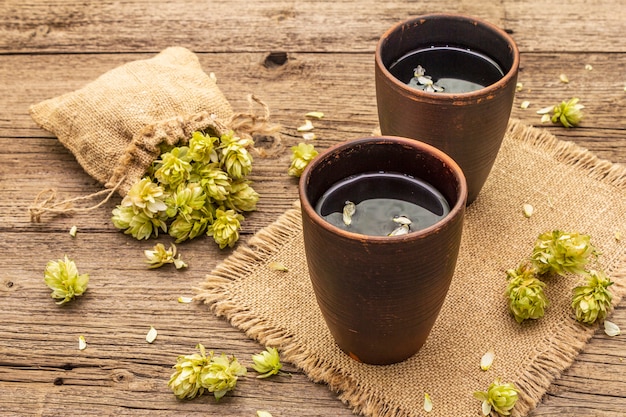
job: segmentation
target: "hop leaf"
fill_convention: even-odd
[[[168,385],[179,399],[191,399],[203,393],[205,389],[200,378],[202,370],[207,366],[211,359],[206,356],[204,347],[201,343],[196,346],[201,352],[178,357],[177,362],[174,366],[175,371],[171,376]]]
[[[257,378],[265,378],[279,373],[282,367],[279,354],[276,348],[271,348],[267,347],[266,350],[258,354],[252,355],[252,359],[254,363],[253,369],[260,374]]]
[[[79,274],[75,262],[64,256],[64,260],[53,261],[49,261],[46,266],[44,273],[44,281],[52,290],[51,297],[55,299],[60,299],[57,304],[62,305],[83,294],[87,289],[89,278],[89,274]]]
[[[587,273],[584,285],[576,286],[573,290],[572,307],[576,315],[576,320],[582,323],[592,324],[598,319],[602,320],[606,317],[611,306],[612,294],[608,287],[614,283],[601,271],[596,271],[592,270]]]
[[[233,247],[236,242],[239,238],[239,230],[241,226],[240,222],[244,220],[244,217],[233,210],[229,210],[217,209],[213,223],[207,227],[207,235],[212,236],[221,249],[225,248],[226,246]]]
[[[544,310],[549,304],[543,289],[546,285],[534,276],[534,271],[526,265],[522,265],[515,270],[508,270],[507,274],[510,281],[506,290],[506,294],[508,297],[509,309],[517,322],[520,323],[527,319],[538,319],[544,316]]]
[[[585,272],[584,267],[587,263],[590,255],[596,254],[595,248],[590,242],[590,236],[582,234],[576,232],[568,233],[558,230],[541,234],[536,241],[531,257],[532,264],[537,270],[538,274],[554,273],[560,275],[564,275],[567,273],[581,274]]]
[[[500,380],[496,380],[491,384],[486,392],[477,391],[473,393],[474,397],[482,401],[482,411],[485,416],[489,415],[492,409],[504,416],[510,415],[510,412],[514,407],[518,399],[518,389],[511,383],[501,383]]]
[[[208,365],[203,368],[200,375],[201,385],[209,391],[213,393],[216,400],[220,399],[229,391],[235,388],[239,376],[246,375],[247,371],[245,367],[240,364],[234,356],[230,358],[224,354],[216,358],[211,351],[211,360]]]
[[[300,143],[296,146],[291,147],[292,154],[291,157],[291,164],[287,173],[291,176],[300,177],[302,173],[311,160],[315,158],[318,154],[313,145],[304,143]]]

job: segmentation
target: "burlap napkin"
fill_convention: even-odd
[[[626,232],[626,167],[601,160],[573,144],[559,141],[549,133],[512,121],[491,174],[479,197],[468,209],[457,268],[448,296],[432,332],[421,350],[405,362],[388,366],[372,366],[355,362],[337,348],[320,314],[308,277],[302,239],[300,214],[297,208],[288,210],[276,222],[260,232],[213,271],[198,290],[198,298],[208,304],[213,312],[228,319],[250,337],[280,349],[283,358],[304,370],[312,380],[326,382],[354,411],[370,416],[423,416],[424,393],[430,394],[434,407],[429,416],[480,416],[480,401],[472,397],[473,391],[484,390],[497,378],[516,384],[522,393],[512,415],[524,415],[534,408],[552,381],[570,365],[597,327],[579,324],[574,320],[570,304],[572,288],[581,281],[577,276],[556,277],[548,283],[546,293],[551,302],[543,319],[519,324],[509,315],[505,298],[506,269],[513,268],[530,254],[536,238],[542,232],[557,229],[587,233],[602,252],[600,265],[613,280],[614,303],[618,302],[626,288],[626,243],[615,238],[617,231]],[[489,350],[495,351],[495,362],[487,372],[479,367],[481,356]],[[521,213],[524,202],[533,205],[536,212],[528,219]],[[288,266],[289,272],[275,271],[267,265],[274,260]]]

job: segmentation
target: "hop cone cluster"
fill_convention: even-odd
[[[545,309],[549,304],[544,292],[545,284],[534,275],[534,270],[526,265],[522,265],[515,270],[511,270],[507,271],[509,282],[506,292],[508,299],[509,309],[517,322],[520,323],[527,319],[538,319],[544,316]]]
[[[203,394],[206,391],[213,393],[217,401],[229,391],[235,389],[238,377],[246,374],[246,368],[239,363],[236,358],[224,355],[216,356],[211,351],[207,357],[203,344],[198,344],[199,353],[195,353],[190,355],[180,356],[174,366],[175,371],[171,376],[168,384],[178,399],[191,399]]]
[[[492,410],[493,410],[502,415],[506,416],[511,414],[510,412],[514,407],[518,399],[518,389],[511,383],[503,383],[498,380],[489,385],[487,392],[478,391],[474,393],[474,397],[482,401],[482,411],[485,416],[490,414]]]
[[[212,236],[220,247],[233,246],[238,239],[243,213],[255,210],[259,197],[246,178],[252,168],[252,157],[247,149],[252,141],[233,136],[232,132],[218,138],[199,132],[194,132],[187,146],[176,147],[162,154],[145,177],[133,185],[120,204],[113,211],[112,221],[115,226],[139,240],[158,236],[159,230],[169,233],[178,243],[205,234]]]
[[[585,272],[584,268],[588,261],[590,256],[596,253],[594,246],[590,242],[590,236],[574,232],[572,233],[566,233],[559,230],[555,230],[541,234],[536,241],[531,257],[532,264],[536,269],[538,274],[552,274],[564,275],[568,273],[581,274]]]
[[[577,321],[584,323],[590,324],[594,323],[597,319],[603,320],[606,316],[611,306],[612,295],[608,287],[614,283],[602,272],[591,270],[586,276],[585,283],[573,289],[572,308],[574,309]]]

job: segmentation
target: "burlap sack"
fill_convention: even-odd
[[[215,79],[204,72],[196,55],[183,47],[170,47],[152,58],[130,62],[107,72],[81,89],[30,106],[30,114],[38,125],[56,135],[60,142],[69,149],[86,172],[110,190],[116,190],[123,197],[132,185],[144,174],[149,166],[161,153],[161,143],[173,145],[186,141],[195,130],[206,130],[218,136],[232,129],[241,136],[256,131],[266,134],[276,132],[279,128],[269,122],[269,112],[257,117],[253,114],[236,114],[216,83]],[[77,210],[64,203],[76,201],[54,202],[54,194],[37,200],[31,210],[31,218],[37,221],[43,212],[72,212]]]

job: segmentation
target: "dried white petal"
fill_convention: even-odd
[[[619,231],[615,231],[614,236],[614,237],[617,242],[621,241],[621,232]]]
[[[179,253],[178,257],[173,260],[173,262],[175,266],[176,269],[179,269],[188,267],[188,265],[180,258],[180,254]]]
[[[77,231],[77,226],[75,225],[73,225],[70,230],[69,233],[72,237],[76,237]]]
[[[342,215],[343,217],[343,221],[345,225],[350,225],[352,221],[352,216],[355,214],[356,210],[356,206],[353,202],[349,201],[346,201],[345,206],[344,206]]]
[[[310,131],[314,129],[314,127],[311,121],[307,119],[304,124],[304,125],[299,126],[297,129],[298,132],[305,132]]]
[[[309,133],[304,133],[302,136],[304,140],[312,140],[316,139],[316,137],[315,133],[311,132],[307,132]]]
[[[288,272],[288,268],[283,264],[279,262],[270,262],[268,265],[269,268],[277,271]]]
[[[554,108],[554,106],[549,106],[541,109],[536,112],[538,114],[547,114],[553,112]]]
[[[210,72],[209,74],[209,78],[215,82],[217,82],[217,78],[214,72]]]
[[[151,326],[146,336],[146,341],[151,344],[152,343],[156,340],[158,333],[156,329],[152,326]]]
[[[521,109],[527,109],[529,107],[530,103],[530,101],[526,101],[528,100],[524,101],[523,101],[520,106]]]
[[[523,89],[523,83],[519,82],[516,85],[516,92],[521,92]]]
[[[588,64],[586,64],[585,67],[585,69],[589,71],[593,70],[593,69],[592,65]]]
[[[256,411],[257,417],[272,417],[271,413],[267,412],[269,411],[258,410]]]
[[[495,353],[492,351],[487,351],[482,357],[480,362],[480,366],[483,371],[487,371],[491,366],[493,363],[495,357]]]
[[[416,77],[423,76],[425,73],[425,69],[420,65],[418,65],[414,70],[414,76]]]
[[[491,408],[492,408],[491,404],[486,400],[482,402],[482,412],[484,416],[488,416],[491,412]]]
[[[181,303],[190,303],[194,300],[193,299],[192,297],[191,297],[182,296],[178,297],[178,302]]]
[[[621,334],[621,330],[618,325],[614,323],[607,320],[605,320],[604,323],[604,330],[607,335],[612,337],[617,336]]]
[[[523,211],[524,215],[526,218],[530,218],[533,215],[534,211],[534,207],[531,205],[527,203],[526,202],[523,206]]]
[[[559,78],[560,82],[565,83],[569,83],[569,79],[568,79],[567,75],[563,74],[560,74]]]
[[[78,339],[78,346],[79,350],[85,350],[87,346],[86,340],[85,339],[83,335],[80,335]]]
[[[316,111],[312,111],[305,114],[306,117],[311,117],[315,118],[320,119],[324,117],[324,113]]]
[[[412,224],[412,222],[408,217],[404,216],[397,216],[392,219],[394,222],[403,225],[408,225]]]
[[[389,234],[388,236],[397,236],[404,235],[409,233],[409,226],[404,224],[402,225],[401,225],[390,233]]]
[[[549,114],[544,114],[541,118],[541,123],[546,123],[551,121],[551,118]]]
[[[424,411],[429,412],[431,412],[433,408],[433,406],[431,398],[429,394],[425,392],[424,397],[424,406],[423,404]]]

